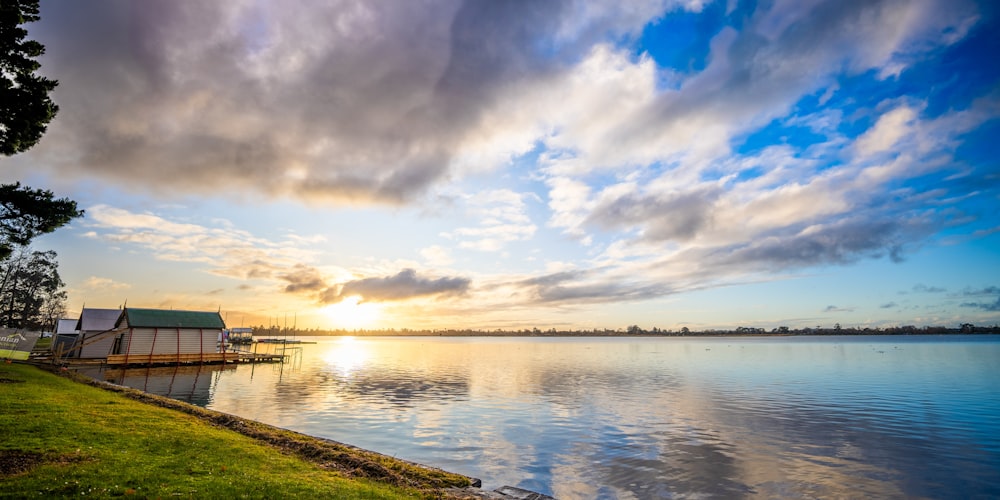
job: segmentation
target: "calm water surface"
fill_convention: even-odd
[[[290,363],[222,368],[168,368],[105,372],[106,379],[222,411],[480,478],[486,490],[510,484],[563,498],[815,498],[1000,498],[1000,338],[989,336],[913,337],[636,338],[314,338],[316,345],[302,345]]]

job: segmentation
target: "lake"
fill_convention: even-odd
[[[318,343],[289,350],[291,361],[282,364],[114,370],[101,374],[104,379],[316,436],[331,439],[482,479],[484,490],[510,484],[565,499],[616,498],[976,498],[1000,498],[1000,337],[956,336],[650,338],[340,337],[300,338]]]

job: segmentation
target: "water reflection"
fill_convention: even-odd
[[[297,394],[293,398],[297,400],[309,399],[313,394],[335,395],[338,400],[346,404],[365,404],[379,407],[383,409],[407,409],[426,401],[438,403],[464,398],[469,392],[468,383],[466,379],[447,374],[426,373],[410,369],[380,370],[367,367],[355,369],[345,374],[339,370],[326,370],[319,368],[308,369],[295,378],[284,381],[274,390],[286,394]]]
[[[206,406],[482,478],[487,489],[510,484],[566,498],[763,497],[1000,497],[1000,439],[994,433],[1000,422],[1000,341],[941,341],[933,339],[502,339],[362,338],[317,340],[319,344],[303,347],[300,363],[289,366],[240,366],[208,377],[141,384],[147,390],[199,387],[195,400]],[[130,386],[143,377],[117,375]],[[199,380],[211,380],[211,391],[206,391]]]
[[[155,367],[124,369],[111,369],[91,368],[78,371],[93,378],[136,389],[146,392],[165,396],[200,406],[208,406],[212,401],[212,389],[214,380],[224,371],[235,371],[235,365],[203,365],[199,366],[180,365],[171,367]]]
[[[332,343],[323,356],[324,360],[333,368],[340,372],[341,376],[348,377],[353,372],[358,369],[364,367],[369,357],[369,352],[367,344],[362,342],[358,342],[354,337],[348,336],[339,339]]]

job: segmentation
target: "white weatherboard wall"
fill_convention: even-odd
[[[188,354],[213,353],[217,352],[217,340],[221,330],[217,329],[160,328],[133,328],[130,335],[126,335],[121,348],[120,354],[138,355],[161,354]]]
[[[79,355],[80,358],[105,358],[109,355],[114,344],[116,334],[108,332],[86,332],[81,334],[81,338],[80,342],[84,345],[80,348]]]

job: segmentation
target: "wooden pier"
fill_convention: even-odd
[[[137,365],[151,366],[158,365],[193,364],[216,364],[237,363],[282,362],[287,355],[281,354],[241,352],[233,351],[232,352],[175,354],[114,354],[107,357],[106,364],[110,366]]]

